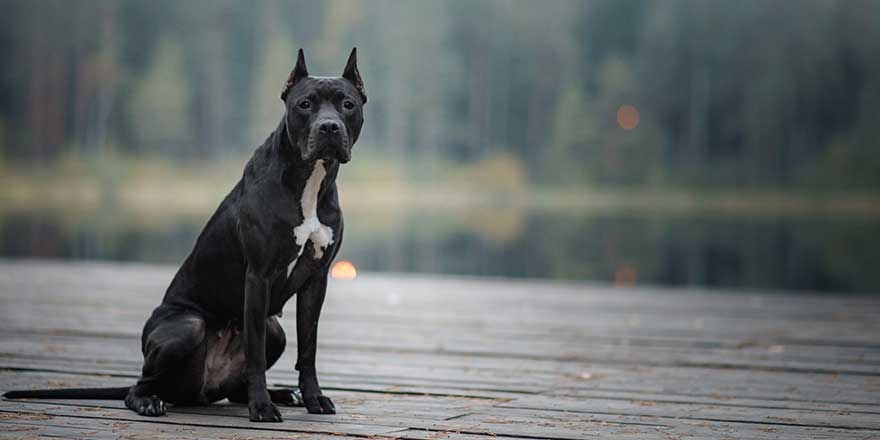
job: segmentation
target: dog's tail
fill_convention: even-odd
[[[121,400],[126,397],[131,387],[105,388],[81,388],[59,389],[29,390],[19,390],[6,392],[3,397],[8,399],[31,398],[54,399],[90,399],[113,400]]]

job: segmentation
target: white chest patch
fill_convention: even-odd
[[[317,214],[317,200],[322,181],[326,175],[323,160],[317,160],[304,188],[300,203],[303,216],[303,222],[294,228],[293,232],[297,245],[301,247],[296,259],[289,265],[288,270],[289,275],[303,251],[307,242],[311,241],[315,252],[314,256],[317,260],[322,257],[326,247],[333,243],[333,230],[319,221]]]

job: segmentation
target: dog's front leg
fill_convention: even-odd
[[[266,322],[270,292],[270,287],[267,277],[249,268],[246,275],[244,310],[244,337],[246,364],[246,376],[248,387],[248,408],[251,421],[260,422],[281,422],[282,418],[278,409],[271,401],[267,388],[265,373],[266,369]]]
[[[327,285],[327,270],[317,272],[303,287],[297,294],[297,340],[298,356],[296,368],[299,372],[299,385],[304,403],[309,413],[324,414],[335,414],[335,406],[329,398],[323,395],[318,382],[315,365],[318,321],[325,296]]]

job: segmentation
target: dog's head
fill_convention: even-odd
[[[285,121],[290,142],[297,150],[303,160],[309,162],[319,159],[335,159],[342,163],[348,162],[351,158],[351,149],[359,136],[363,122],[362,109],[367,100],[364,85],[358,70],[356,48],[353,48],[341,77],[315,77],[309,76],[302,49],[299,50],[297,62],[288,79],[281,95],[286,107]]]

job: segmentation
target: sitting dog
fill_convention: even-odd
[[[310,413],[333,414],[336,407],[320,390],[315,365],[318,320],[325,296],[329,268],[343,241],[343,222],[335,180],[341,164],[351,160],[351,150],[359,136],[363,122],[362,108],[366,101],[365,88],[356,64],[356,49],[352,50],[341,77],[309,77],[302,50],[281,94],[287,110],[278,127],[255,152],[244,169],[243,175],[209,220],[191,252],[174,277],[162,301],[145,324],[142,336],[142,351],[145,358],[140,379],[132,387],[22,391],[8,392],[6,398],[74,398],[123,399],[127,407],[146,417],[166,414],[165,402],[181,405],[204,405],[224,399],[247,404],[252,422],[280,422],[282,418],[275,404],[298,405],[300,397],[291,390],[268,390],[265,375],[286,347],[285,334],[275,316],[280,314],[285,303],[296,293],[297,363],[302,403]]]

